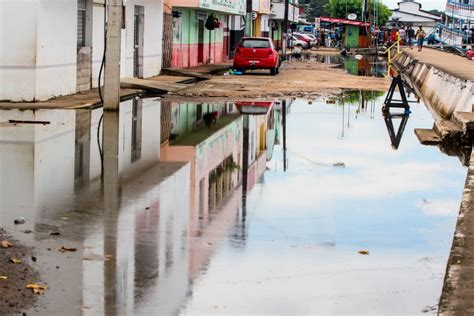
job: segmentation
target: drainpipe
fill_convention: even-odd
[[[120,95],[120,55],[121,39],[122,17],[122,7],[123,3],[122,0],[108,0],[106,9],[108,13],[106,45],[107,49],[106,50],[104,86],[104,110],[109,111],[119,111]]]

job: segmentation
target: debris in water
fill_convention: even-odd
[[[6,280],[9,278],[6,276],[0,276],[0,280]]]
[[[31,256],[31,260],[34,262],[38,261],[36,260],[38,259],[34,256]]]
[[[50,121],[41,121],[23,120],[15,120],[11,119],[7,122],[14,124],[38,124],[47,125],[51,123]]]
[[[16,259],[18,258],[11,257],[10,260],[11,263],[18,264],[22,263],[22,260],[20,259]]]
[[[32,230],[23,230],[22,232],[26,234],[28,234],[32,233]]]
[[[357,252],[360,254],[363,255],[369,255],[369,251],[367,250],[361,250]]]
[[[437,305],[432,305],[434,306],[426,306],[422,311],[422,313],[428,313],[434,311],[436,311],[437,307]]]
[[[1,244],[2,248],[9,248],[13,247],[13,244],[7,240],[3,240],[2,242],[1,240]]]
[[[337,162],[332,164],[334,165],[332,166],[336,167],[345,168],[345,163],[341,162]]]
[[[65,252],[73,252],[77,251],[77,248],[73,248],[62,246],[59,250],[59,251],[64,253]]]
[[[16,218],[14,221],[15,226],[16,225],[20,225],[25,223],[26,221],[27,220],[23,217],[18,217],[20,218]]]
[[[107,255],[103,256],[98,254],[92,253],[88,253],[90,254],[84,255],[82,259],[86,261],[107,261],[111,259],[112,257],[111,255]]]
[[[424,204],[431,204],[431,201],[430,201],[425,198],[422,199],[422,200]]]
[[[54,236],[58,236],[62,234],[59,232],[50,232],[49,235]]]
[[[27,284],[26,287],[28,289],[32,289],[35,294],[45,294],[43,293],[47,290],[47,286],[37,285],[39,284],[30,283],[32,284]]]

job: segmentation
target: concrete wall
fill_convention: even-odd
[[[470,81],[457,78],[453,76],[427,64],[417,63],[408,69],[405,73],[406,78],[413,83],[415,87],[423,96],[425,100],[437,114],[444,118],[450,118],[455,111],[472,112],[474,103],[474,84]],[[404,66],[413,61],[414,58],[404,53],[395,61],[399,65]]]
[[[194,67],[203,64],[216,63],[224,60],[224,27],[219,28],[211,31],[204,28],[204,34],[202,42],[199,39],[199,22],[196,17],[197,10],[193,9],[177,8],[173,9],[182,13],[180,18],[173,19],[173,40],[172,67],[183,68]],[[215,13],[215,17],[224,24],[227,19],[227,15]],[[199,49],[203,49],[203,61],[199,62],[198,55]]]
[[[67,95],[90,88],[92,78],[92,87],[98,87],[97,81],[104,48],[104,13],[104,9],[99,0],[89,0],[86,22],[91,31],[86,33],[86,46],[78,58],[77,40],[77,0],[25,0],[23,1],[10,1],[3,3],[0,12],[0,39],[2,43],[0,47],[0,100],[17,101],[40,101],[63,95]],[[144,45],[141,57],[143,61],[143,77],[150,77],[160,74],[162,62],[163,10],[163,0],[127,0],[126,5],[126,29],[122,30],[121,69],[121,77],[133,77],[134,21],[134,13],[135,5],[144,6]],[[90,65],[92,58],[92,70]]]
[[[3,4],[0,13],[1,28],[0,38],[2,42],[0,58],[0,100],[23,101],[45,100],[55,96],[70,94],[76,92],[76,50],[77,2],[73,0],[56,1],[52,0],[30,0],[26,1],[9,1],[8,4]]]

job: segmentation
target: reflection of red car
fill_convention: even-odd
[[[275,48],[273,42],[270,38],[258,37],[243,37],[236,49],[233,64],[234,69],[244,71],[250,69],[269,69],[271,75],[276,75],[279,71],[280,62],[278,53]]]

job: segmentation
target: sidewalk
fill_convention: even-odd
[[[424,47],[422,52],[418,52],[417,47],[412,50],[408,48],[404,48],[403,51],[407,54],[416,59],[421,63],[427,64],[432,66],[456,77],[467,80],[474,81],[474,61],[468,59],[451,53],[441,51],[427,47]]]
[[[166,68],[162,70],[163,74],[171,76],[180,76],[191,77],[195,78],[199,81],[205,80],[209,79],[211,75],[226,71],[232,68],[233,64],[233,60],[229,60],[220,63],[210,64],[189,68]]]
[[[19,109],[23,110],[32,109],[80,109],[93,108],[102,106],[97,87],[93,89],[69,95],[57,97],[45,101],[31,102],[0,102],[0,109]],[[191,77],[163,76],[158,76],[146,79],[132,78],[122,78],[120,91],[121,101],[129,98],[135,95],[149,91],[154,93],[163,94],[170,92],[176,92],[186,88],[194,84],[181,83],[193,81]]]

